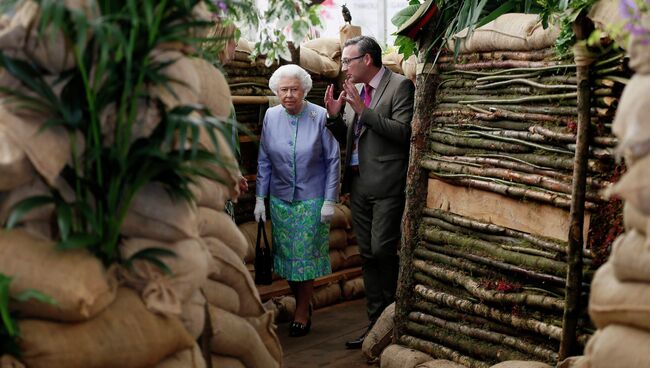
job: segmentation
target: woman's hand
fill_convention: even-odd
[[[331,201],[324,201],[323,205],[321,209],[321,223],[330,223],[333,217],[334,213],[334,209],[335,203]]]
[[[337,99],[334,99],[333,93],[334,87],[331,83],[326,89],[324,101],[328,116],[333,117],[338,115],[345,104],[346,95],[344,91],[342,91]]]
[[[260,222],[260,219],[262,222],[266,222],[266,211],[264,202],[264,198],[258,197],[256,197],[256,202],[254,210],[254,217],[256,222]]]
[[[240,175],[238,183],[238,186],[241,193],[245,193],[248,192],[249,186],[248,187],[248,182],[246,178],[244,176]]]

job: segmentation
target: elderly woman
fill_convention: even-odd
[[[309,332],[311,324],[311,300],[313,293],[313,279],[331,273],[328,244],[329,234],[329,224],[334,212],[334,204],[338,197],[340,166],[339,145],[326,126],[326,110],[303,99],[312,87],[311,76],[298,65],[284,65],[275,71],[269,81],[269,87],[279,98],[281,104],[268,109],[264,119],[259,150],[256,189],[256,205],[254,211],[256,221],[265,221],[265,198],[269,197],[273,244],[274,272],[287,280],[296,298],[296,310],[290,328],[290,336],[304,336]]]

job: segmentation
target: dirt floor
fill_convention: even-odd
[[[373,367],[368,365],[362,355],[360,350],[346,350],[345,341],[354,339],[364,332],[368,324],[365,309],[365,298],[336,305],[314,311],[311,332],[306,337],[294,338],[288,336],[288,323],[279,324],[278,332],[284,352],[284,368],[306,368],[317,367],[340,368],[360,368]]]

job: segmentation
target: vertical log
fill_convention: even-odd
[[[565,307],[562,324],[563,327],[559,353],[559,361],[575,354],[578,346],[576,337],[578,321],[581,305],[580,301],[582,278],[582,252],[584,240],[583,235],[585,200],[587,160],[589,149],[590,103],[589,67],[590,61],[586,60],[578,61],[576,57],[578,85],[578,127],[573,176],[573,182],[570,215],[571,222],[569,232],[569,239],[567,252],[568,266],[566,285]],[[586,39],[591,31],[589,21],[583,11],[572,25],[578,42]]]
[[[428,175],[427,171],[421,167],[420,162],[428,150],[427,135],[431,125],[430,117],[434,108],[435,94],[440,81],[439,75],[429,68],[422,68],[426,70],[418,71],[416,82],[415,105],[414,116],[411,126],[410,152],[406,183],[406,200],[403,221],[403,227],[400,252],[400,265],[396,304],[395,326],[393,340],[395,342],[406,333],[405,328],[414,300],[414,284],[412,263],[414,250],[419,241],[418,231],[422,211],[426,203]],[[418,60],[418,67],[429,61],[435,51],[427,56],[424,50],[428,50],[433,38],[433,28],[436,22],[432,19],[419,34],[423,37],[417,41],[420,52]]]

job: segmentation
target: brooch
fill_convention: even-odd
[[[311,111],[310,114],[311,119],[314,120],[315,120],[317,116],[317,112],[315,111]]]

